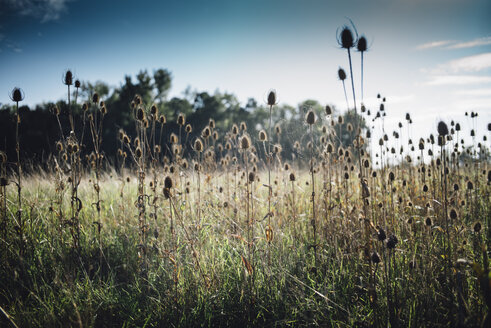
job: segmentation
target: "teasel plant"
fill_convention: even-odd
[[[314,268],[316,268],[317,262],[317,223],[315,201],[315,182],[314,159],[314,138],[313,127],[317,120],[316,114],[313,109],[309,109],[305,117],[305,121],[309,127],[310,137],[311,137],[310,144],[310,163],[309,161],[311,179],[312,189],[311,197],[312,209],[312,216],[311,223],[313,231],[313,241],[311,246],[314,250]]]
[[[198,229],[201,227],[201,176],[200,174],[202,169],[201,160],[201,154],[204,150],[204,146],[202,140],[199,138],[197,138],[194,143],[194,151],[196,152],[197,160],[194,165],[194,169],[197,175],[197,191],[198,197],[196,206],[196,210],[197,220],[196,225]]]
[[[20,145],[19,128],[21,121],[19,110],[19,102],[23,101],[25,96],[23,91],[20,88],[16,87],[10,92],[10,99],[16,103],[16,126],[15,139],[16,161],[16,174],[17,182],[16,180],[17,192],[17,206],[18,206],[16,218],[16,224],[15,229],[18,235],[19,239],[19,254],[22,258],[24,251],[24,225],[22,211],[22,199],[21,195],[22,191],[22,182],[21,178],[22,172],[20,157]]]
[[[94,93],[92,96],[92,102],[94,110],[89,115],[89,126],[92,139],[93,148],[94,150],[91,156],[91,166],[94,170],[95,176],[93,187],[96,194],[96,202],[92,204],[95,206],[97,213],[97,221],[92,222],[96,226],[100,252],[100,262],[102,266],[102,259],[104,255],[102,249],[102,242],[101,231],[102,227],[101,214],[101,205],[102,201],[100,196],[102,167],[104,156],[101,149],[102,141],[102,137],[103,119],[107,113],[107,109],[104,101],[101,101],[98,93]]]
[[[125,144],[133,159],[136,166],[137,174],[137,201],[135,202],[138,212],[139,242],[137,246],[138,248],[138,256],[140,273],[142,276],[146,276],[147,270],[147,253],[148,249],[147,244],[147,235],[148,227],[147,222],[146,205],[148,197],[145,190],[146,166],[145,160],[147,148],[146,139],[146,124],[148,124],[145,111],[143,107],[142,101],[139,96],[135,96],[132,105],[136,128],[137,136],[133,142],[135,148],[133,151],[129,138],[125,138]]]
[[[368,49],[367,41],[366,37],[363,35],[357,39],[357,51],[360,52],[361,58],[361,101],[363,107],[364,99],[364,54]]]
[[[340,33],[338,28],[337,41],[341,48],[346,49],[348,53],[348,56],[350,68],[350,72],[352,88],[354,107],[356,115],[357,113],[356,99],[355,92],[353,74],[351,55],[351,48],[353,48],[358,41],[358,37],[356,29],[354,25],[350,20],[351,25],[356,35],[353,35],[352,29],[348,25],[342,26]]]
[[[8,183],[7,170],[7,155],[4,151],[0,151],[0,216],[1,214],[0,229],[3,237],[6,241],[8,227],[7,210],[7,187]]]
[[[268,211],[267,215],[268,219],[268,223],[266,231],[267,236],[268,248],[268,263],[270,263],[270,251],[272,239],[268,237],[272,236],[271,218],[273,215],[271,204],[273,195],[273,191],[271,181],[271,169],[272,159],[273,155],[271,151],[271,144],[272,140],[268,140],[267,137],[265,141],[268,143],[267,155],[268,173]],[[276,90],[269,90],[267,102],[269,107],[269,137],[272,138],[272,112],[273,106],[277,105],[277,99]]]

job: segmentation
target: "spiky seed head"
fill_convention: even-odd
[[[219,139],[218,138],[219,136],[217,131],[214,131],[212,135],[212,136],[215,141]]]
[[[391,182],[395,180],[395,174],[391,171],[389,174],[389,179]]]
[[[63,79],[63,83],[68,86],[72,85],[73,83],[73,72],[72,74],[71,70],[67,70],[64,75]]]
[[[352,132],[353,131],[353,127],[351,123],[349,123],[348,122],[347,127],[348,132]]]
[[[199,153],[203,151],[203,144],[200,138],[197,138],[194,145],[194,150]]]
[[[488,123],[487,128],[488,131],[491,131],[491,123]],[[460,124],[459,126],[459,131],[460,129]]]
[[[473,190],[473,185],[472,181],[468,180],[467,183],[467,189],[469,190]]]
[[[305,120],[307,124],[311,125],[315,124],[316,120],[316,116],[314,111],[312,109],[308,111],[306,115]]]
[[[482,226],[480,222],[476,222],[475,224],[474,222],[473,229],[475,233],[479,233],[481,230]]]
[[[325,110],[326,115],[332,115],[332,109],[330,105],[326,105]]]
[[[471,129],[470,134],[471,137],[474,137],[475,135],[475,130],[473,129]]]
[[[274,127],[276,135],[280,135],[282,132],[281,127],[279,123],[278,122],[275,126],[275,129]]]
[[[10,96],[11,100],[14,102],[21,102],[24,98],[24,94],[22,90],[20,88],[16,87],[11,91]]]
[[[295,172],[291,172],[289,175],[289,180],[293,182],[294,181],[296,181],[296,177]]]
[[[437,129],[438,133],[440,136],[444,136],[448,135],[449,132],[448,127],[446,123],[442,121],[441,120],[438,124]]]
[[[150,113],[156,117],[158,110],[157,106],[154,104],[151,106]]]
[[[345,49],[349,49],[353,47],[354,47],[355,40],[353,34],[352,30],[348,26],[344,26],[341,30],[341,31],[338,37],[338,42],[341,47]]]
[[[361,36],[358,40],[357,45],[357,50],[361,52],[365,52],[367,49],[367,40],[365,36]]]
[[[138,160],[139,159],[142,157],[142,149],[138,146],[135,151],[135,156]]]
[[[211,133],[211,131],[209,127],[207,126],[203,129],[202,133],[202,137],[205,138],[205,139],[210,137]]]
[[[253,172],[249,172],[248,179],[249,183],[250,183],[254,182],[255,178],[255,173]]]
[[[380,262],[380,257],[376,251],[374,251],[371,256],[371,261],[375,264],[381,263]]]
[[[80,88],[81,86],[81,82],[77,79],[74,84],[76,88]]]
[[[185,122],[185,115],[183,113],[179,113],[177,119],[177,124],[180,126],[184,126]]]
[[[241,122],[240,125],[240,131],[245,132],[243,131],[247,131],[247,126],[245,122]]]
[[[63,145],[59,140],[56,144],[56,148],[58,152],[62,152],[63,150]]]
[[[239,129],[237,125],[235,124],[234,123],[231,130],[232,134],[232,135],[236,136],[239,132]]]
[[[338,124],[343,124],[344,122],[344,117],[342,116],[338,116]]]
[[[338,76],[339,80],[343,81],[345,80],[347,76],[345,70],[343,68],[339,68],[338,71]]]
[[[245,135],[241,137],[240,142],[240,148],[244,150],[249,149],[251,144],[251,142],[248,136],[246,135]]]
[[[166,176],[166,178],[164,180],[164,186],[165,188],[169,188],[169,189],[173,187],[173,181],[171,177],[170,176]]]
[[[138,107],[137,111],[136,112],[136,116],[137,120],[141,122],[144,121],[145,117],[145,115],[144,111],[142,107]]]
[[[215,122],[215,120],[210,118],[209,120],[209,124],[208,125],[210,129],[214,129],[216,125]]]
[[[398,242],[398,240],[396,236],[394,235],[392,235],[388,238],[387,243],[387,248],[390,249],[394,249],[396,245]]]
[[[100,97],[99,99],[99,95],[96,91],[92,96],[92,102],[97,105],[99,103]]]
[[[276,91],[273,89],[272,89],[268,92],[267,103],[269,106],[273,106],[275,105],[277,100]]]
[[[100,106],[100,111],[102,115],[106,115],[107,113],[107,108],[106,106],[102,106],[101,108]]]
[[[458,216],[457,212],[455,208],[453,208],[450,210],[450,214],[449,215],[452,220],[456,220]]]
[[[282,149],[281,145],[277,144],[275,144],[273,148],[273,152],[276,154],[277,154],[281,153]]]
[[[300,148],[300,142],[299,141],[295,141],[294,144],[294,149],[299,150]]]
[[[384,229],[379,227],[377,233],[377,237],[379,241],[384,241],[386,238],[386,234],[384,230]]]
[[[267,134],[265,130],[261,130],[259,133],[259,140],[262,142],[266,142],[267,140]]]

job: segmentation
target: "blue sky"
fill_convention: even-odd
[[[0,103],[9,103],[8,93],[15,86],[22,87],[26,95],[25,102],[30,105],[62,98],[65,90],[61,83],[62,72],[69,67],[83,82],[101,80],[118,87],[126,74],[135,75],[141,69],[167,68],[173,73],[173,85],[170,95],[180,96],[186,87],[213,92],[217,89],[234,93],[244,104],[249,96],[261,101],[270,88],[277,89],[280,102],[295,105],[306,99],[317,99],[323,104],[335,104],[340,109],[346,108],[342,86],[337,77],[338,66],[349,69],[346,52],[339,49],[336,40],[336,28],[348,23],[347,17],[353,20],[360,34],[366,35],[371,46],[365,57],[365,104],[374,111],[377,106],[376,93],[387,97],[387,126],[403,120],[407,111],[413,116],[415,134],[434,130],[438,120],[452,117],[465,123],[464,111],[479,111],[481,119],[477,122],[482,131],[491,118],[491,2],[487,0],[384,0],[362,1],[279,0],[167,1],[0,0]],[[360,57],[356,53],[353,58],[356,86],[359,100]]]

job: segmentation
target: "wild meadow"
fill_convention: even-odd
[[[491,169],[489,165],[489,131],[477,131],[460,121],[440,121],[431,135],[411,139],[409,112],[398,126],[384,126],[385,98],[378,96],[380,107],[371,112],[363,103],[363,87],[357,104],[351,61],[367,50],[366,38],[358,35],[350,25],[339,29],[339,47],[347,52],[350,68],[348,74],[341,67],[338,72],[347,101],[351,86],[352,108],[345,114],[337,112],[329,105],[297,112],[299,135],[289,139],[290,127],[273,117],[278,105],[276,90],[265,93],[264,124],[257,126],[240,120],[224,122],[201,113],[199,127],[188,122],[186,113],[176,111],[171,123],[160,106],[135,93],[126,106],[131,132],[121,128],[115,136],[105,134],[111,109],[97,91],[84,100],[79,94],[80,83],[68,69],[62,82],[68,93],[62,109],[53,106],[50,115],[59,132],[51,154],[38,163],[23,161],[21,127],[27,123],[19,110],[25,95],[19,87],[12,90],[10,153],[0,152],[0,227],[0,326],[5,327],[218,327],[223,326],[312,327],[490,327],[491,279],[489,264],[491,205]],[[102,143],[112,137],[116,153],[107,153]],[[478,113],[467,114],[470,123],[477,121]]]

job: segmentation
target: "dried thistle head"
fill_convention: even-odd
[[[437,130],[440,136],[444,136],[448,135],[449,132],[448,127],[446,123],[442,121],[441,120],[438,124]]]
[[[338,28],[338,35],[337,39],[338,43],[342,48],[347,49],[353,48],[355,44],[356,40],[354,35],[353,32],[349,26],[346,25],[342,27],[340,33]],[[355,30],[355,34],[356,33],[356,29],[355,29],[353,24],[350,20],[352,26]]]
[[[347,76],[345,71],[344,69],[340,67],[338,70],[338,76],[339,80],[343,81],[345,80]]]
[[[315,112],[311,109],[306,113],[305,120],[308,125],[312,126],[316,121],[317,120]]]
[[[267,140],[267,134],[265,130],[263,128],[259,133],[259,140],[262,142],[266,142]]]
[[[92,96],[92,102],[97,105],[99,103],[100,97],[99,99],[99,95],[96,91]]]
[[[245,122],[241,122],[240,125],[240,131],[244,132],[247,131],[247,126]]]
[[[10,95],[10,99],[14,102],[21,102],[24,98],[24,94],[22,90],[20,88],[16,87],[11,91]]]
[[[188,123],[185,127],[186,134],[187,132],[188,134],[192,132],[192,126],[189,124]]]
[[[240,148],[244,150],[249,149],[251,144],[251,142],[248,136],[246,135],[245,135],[241,137],[240,142]]]
[[[69,69],[65,71],[63,78],[63,84],[69,86],[73,84],[73,73]]]
[[[180,126],[184,126],[185,122],[185,115],[183,113],[179,113],[177,119],[177,124]]]
[[[198,138],[195,140],[194,149],[195,151],[199,153],[203,151],[203,144],[200,138]]]
[[[358,40],[357,45],[357,49],[359,52],[363,52],[367,51],[367,41],[366,37],[362,35]]]
[[[273,106],[276,105],[277,98],[276,95],[276,91],[273,89],[272,89],[268,92],[267,103],[269,106]]]
[[[332,109],[330,105],[326,105],[325,110],[326,115],[332,115]]]

